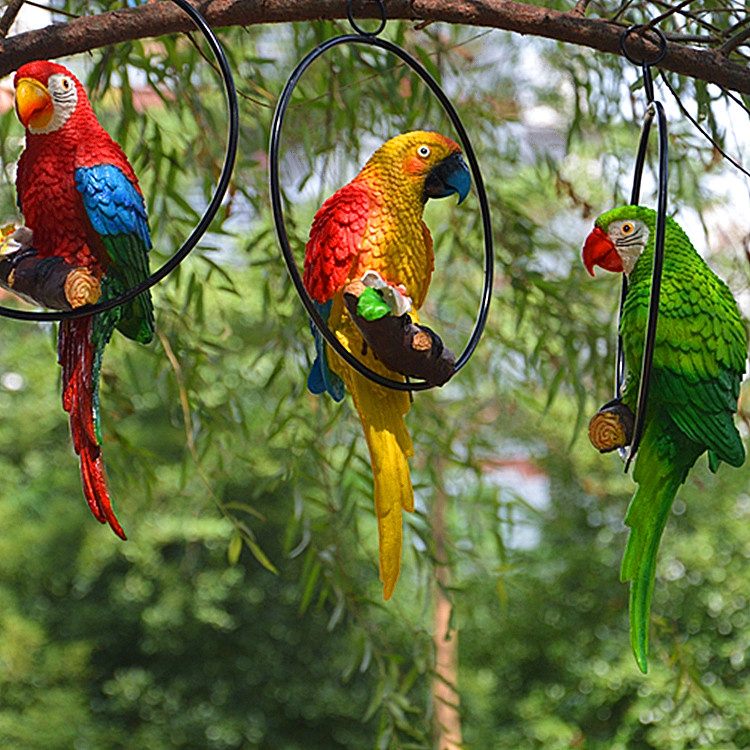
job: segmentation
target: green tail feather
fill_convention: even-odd
[[[140,343],[148,343],[152,340],[155,329],[154,310],[149,290],[137,296],[134,300],[97,315],[97,324],[94,334],[96,337],[96,328],[101,330],[100,336],[106,345],[115,327],[127,337]],[[111,269],[101,280],[102,301],[109,300],[126,292],[133,285],[126,283]]]
[[[631,646],[639,668],[646,674],[648,667],[649,626],[651,604],[655,581],[656,562],[661,539],[676,493],[703,449],[678,432],[666,419],[651,419],[646,429],[636,460],[633,477],[639,485],[628,509],[624,523],[631,528],[622,562],[620,579],[624,582],[631,581],[629,609]]]
[[[625,522],[631,529],[621,567],[621,578],[623,582],[631,581],[629,606],[631,647],[639,667],[643,673],[647,673],[648,639],[651,601],[655,583],[656,561],[661,539],[674,498],[681,482],[667,481],[654,488],[645,484],[640,486],[633,498]]]

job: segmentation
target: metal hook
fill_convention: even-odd
[[[376,0],[378,6],[380,11],[381,18],[379,26],[373,31],[367,31],[360,26],[354,18],[353,9],[354,0],[347,0],[347,16],[350,24],[358,35],[377,37],[385,28],[387,21],[387,13],[385,5],[385,0]]]
[[[654,92],[653,81],[650,68],[659,64],[665,58],[667,51],[667,40],[664,34],[661,30],[644,25],[632,25],[625,30],[620,38],[620,43],[621,51],[628,61],[642,69],[643,78],[648,104],[654,101]],[[658,50],[656,56],[650,60],[645,57],[639,60],[633,57],[627,48],[627,40],[630,35],[637,33],[644,38],[647,31],[652,31],[657,36],[658,42]]]
[[[650,27],[646,25],[632,25],[625,30],[621,36],[620,41],[621,50],[628,61],[637,66],[656,66],[666,57],[668,43],[665,34],[659,29]],[[653,59],[649,60],[647,58],[639,59],[634,58],[627,49],[627,40],[630,35],[637,33],[645,38],[645,32],[651,31],[658,37],[658,51],[656,55]]]

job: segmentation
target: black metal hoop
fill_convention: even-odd
[[[651,126],[655,116],[657,121],[659,172],[658,176],[657,215],[651,289],[635,420],[631,442],[627,453],[622,449],[621,454],[625,460],[625,472],[637,453],[642,435],[649,393],[658,318],[664,251],[668,190],[668,141],[666,116],[662,104],[654,99],[653,82],[650,67],[662,60],[666,51],[666,39],[661,31],[654,29],[663,43],[663,48],[654,62],[635,62],[626,49],[626,39],[629,34],[643,27],[634,26],[626,30],[621,37],[621,47],[628,60],[642,66],[643,79],[648,101],[648,106],[644,116],[636,159],[630,204],[639,205],[641,184]],[[618,325],[618,345],[615,369],[615,397],[620,398],[625,380],[625,366],[623,344]],[[623,275],[620,309],[620,322],[628,287],[627,276]]]
[[[220,207],[229,185],[236,157],[239,135],[239,110],[236,89],[230,66],[222,47],[216,36],[201,14],[185,0],[171,0],[189,15],[209,44],[219,66],[226,94],[229,118],[227,147],[222,171],[212,198],[201,219],[190,235],[179,249],[156,271],[147,278],[126,292],[110,300],[68,310],[51,312],[27,311],[0,306],[0,316],[19,320],[34,321],[56,321],[84,317],[108,310],[121,305],[133,299],[163,279],[177,267],[196,246],[209,227]]]
[[[339,341],[327,325],[305,288],[294,257],[285,228],[278,169],[281,132],[285,115],[292,95],[303,74],[316,59],[334,47],[347,44],[363,44],[377,47],[395,55],[416,72],[438,100],[454,126],[469,164],[480,205],[484,236],[484,282],[480,304],[473,331],[465,348],[456,361],[456,373],[466,364],[475,350],[487,320],[492,289],[494,266],[492,231],[488,201],[478,162],[467,133],[457,112],[440,86],[424,67],[403,49],[372,34],[358,34],[335,37],[319,45],[304,57],[292,72],[280,97],[273,118],[269,148],[269,169],[271,202],[277,235],[288,270],[296,290],[313,322],[331,347],[356,371],[381,386],[404,391],[420,391],[435,387],[425,381],[402,382],[387,378],[372,370],[350,353]]]
[[[379,25],[375,30],[369,32],[359,26],[354,17],[353,12],[353,0],[348,0],[347,5],[347,16],[350,24],[357,34],[365,36],[378,36],[385,28],[387,21],[387,13],[384,0],[376,0],[379,8],[381,17]]]

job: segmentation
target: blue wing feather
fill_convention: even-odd
[[[143,243],[146,253],[152,248],[144,199],[135,186],[117,166],[106,164],[90,167],[80,168],[75,171],[76,186],[81,194],[87,214],[96,232],[103,236],[121,234],[136,234]]]
[[[111,164],[101,164],[96,166],[78,168],[75,173],[76,186],[81,195],[86,213],[93,229],[99,236],[111,263],[106,269],[102,284],[102,300],[110,299],[132,288],[149,276],[148,253],[152,246],[144,199],[137,188],[119,168]],[[115,327],[129,337],[146,344],[153,337],[154,327],[153,308],[149,292],[144,292],[134,300],[111,311],[97,316],[99,333],[93,334],[106,343]]]

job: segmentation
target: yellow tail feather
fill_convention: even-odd
[[[329,364],[345,383],[354,400],[369,450],[374,479],[374,503],[378,522],[379,542],[380,576],[384,586],[383,595],[386,600],[391,597],[400,574],[402,541],[402,510],[414,512],[414,499],[408,460],[414,453],[412,442],[404,418],[410,407],[410,397],[407,392],[397,391],[379,386],[350,368],[329,350]],[[361,353],[361,339],[353,326],[346,326],[346,330],[338,330],[337,335],[350,351]],[[389,371],[370,355],[364,358],[369,367],[393,379],[402,379],[400,376]]]

